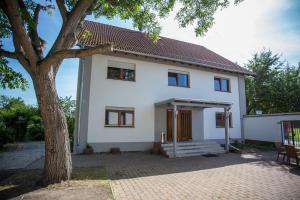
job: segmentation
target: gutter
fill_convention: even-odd
[[[186,61],[174,58],[167,57],[163,56],[161,56],[150,54],[143,53],[131,51],[126,50],[118,49],[113,48],[114,53],[115,52],[126,53],[135,55],[148,57],[158,59],[166,60],[183,63],[192,65],[196,65],[199,66],[216,70],[219,70],[229,72],[236,73],[244,75],[249,75],[253,76],[256,74],[252,72],[240,72],[232,70],[222,69],[214,67],[216,66],[205,64],[201,64],[196,62],[190,61]]]

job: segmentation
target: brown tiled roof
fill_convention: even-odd
[[[164,37],[161,37],[157,43],[153,43],[147,36],[145,33],[104,24],[88,21],[84,21],[82,30],[79,36],[79,46],[96,46],[102,44],[112,44],[115,52],[125,52],[137,55],[141,55],[156,58],[161,58],[167,60],[171,60],[203,67],[216,69],[245,74],[251,74],[253,73],[206,48],[200,45],[193,44]],[[84,30],[88,30],[92,33],[87,37],[83,37],[82,34]]]

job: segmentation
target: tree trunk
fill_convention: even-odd
[[[55,84],[55,80],[56,72],[53,66],[51,67],[39,66],[37,73],[32,76],[37,98],[43,121],[45,133],[45,152],[44,173],[44,177],[43,181],[47,184],[55,183],[70,179],[71,174],[72,170],[72,163],[70,151],[69,134],[66,120],[65,115],[62,108],[60,107]]]

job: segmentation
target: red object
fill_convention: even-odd
[[[103,44],[112,44],[115,51],[118,52],[118,50],[130,52],[131,54],[137,53],[141,54],[158,56],[170,59],[170,60],[175,59],[183,63],[197,63],[194,65],[210,68],[245,74],[253,74],[253,73],[206,48],[200,45],[193,44],[164,37],[160,37],[157,44],[150,40],[146,33],[103,24],[89,21],[84,21],[82,30],[79,35],[79,45],[83,47],[88,46],[95,46]],[[91,34],[85,34],[87,29]]]

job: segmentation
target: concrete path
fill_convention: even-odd
[[[0,170],[9,170],[22,169],[29,165],[31,163],[39,159],[44,156],[44,142],[31,142],[27,143],[19,143],[17,149],[13,151],[6,152],[0,153]]]

